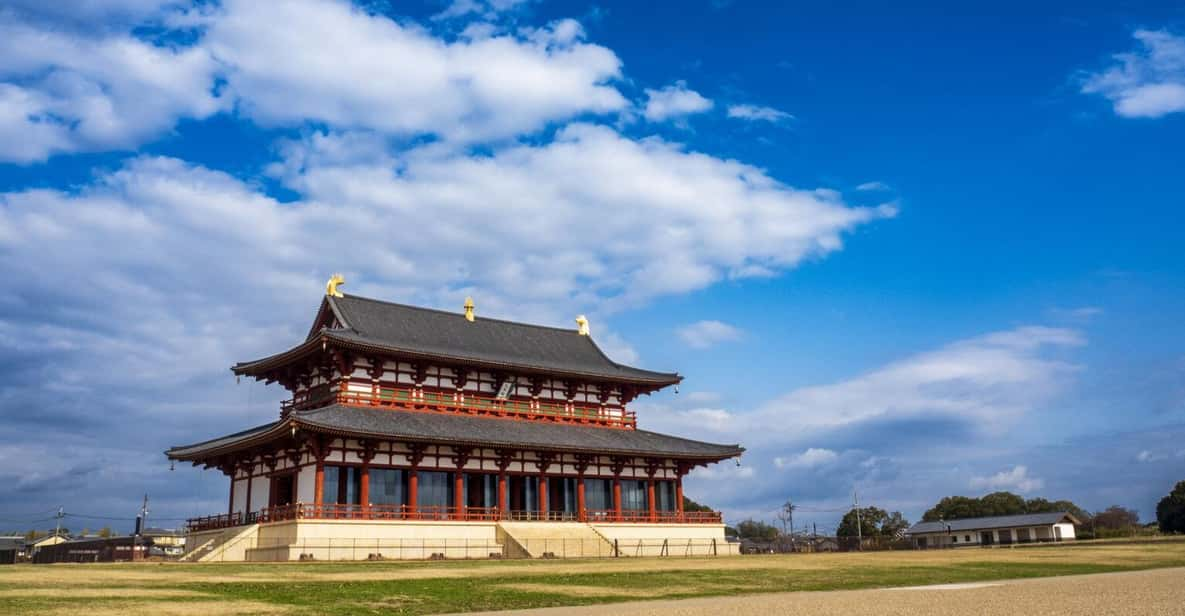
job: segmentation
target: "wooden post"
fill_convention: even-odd
[[[320,507],[324,502],[324,462],[319,459],[316,463],[315,472],[314,502],[317,507],[317,517],[320,517]]]
[[[653,522],[657,520],[656,505],[656,500],[655,481],[652,477],[647,480],[647,489],[648,509],[649,519]]]
[[[409,471],[409,483],[408,506],[409,509],[412,513],[413,519],[418,509],[418,469],[414,467]]]
[[[228,514],[228,518],[233,517],[234,509],[234,488],[236,471],[232,470],[230,473],[230,490],[229,499]]]
[[[676,511],[681,522],[685,514],[684,513],[682,474],[678,474],[676,478],[675,486],[676,490],[675,498],[676,502]]]
[[[361,469],[359,496],[360,506],[364,518],[369,517],[370,505],[370,476],[369,472],[370,468],[369,462],[364,462]]]
[[[464,473],[459,469],[455,472],[454,489],[454,518],[458,520],[463,520],[465,507],[464,500]]]
[[[619,474],[615,475],[613,481],[613,495],[614,521],[621,522],[622,510],[622,492]]]
[[[545,519],[548,512],[548,480],[547,476],[541,474],[539,478],[539,510],[541,519]]]
[[[507,501],[508,496],[507,491],[507,484],[508,480],[507,475],[503,470],[498,477],[498,500],[497,505],[500,518],[505,519],[510,506]]]
[[[583,474],[577,477],[577,503],[578,521],[586,521],[585,492],[585,480]]]

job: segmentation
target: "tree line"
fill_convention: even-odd
[[[1080,538],[1112,537],[1150,530],[1154,527],[1164,533],[1185,533],[1185,480],[1176,484],[1171,492],[1159,501],[1156,510],[1156,522],[1143,525],[1136,510],[1116,505],[1092,513],[1069,500],[1050,500],[1040,497],[1028,498],[1006,491],[993,492],[980,497],[946,496],[923,514],[922,522],[1041,513],[1067,512],[1079,520],[1075,534]],[[880,542],[900,540],[911,524],[899,511],[890,512],[873,505],[845,512],[835,534],[841,538],[858,536]],[[775,525],[749,518],[725,530],[730,536],[757,541],[774,541],[786,534]],[[686,499],[685,507],[700,505]]]

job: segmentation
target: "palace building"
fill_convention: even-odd
[[[233,366],[234,374],[284,386],[291,394],[272,423],[165,452],[170,459],[217,469],[230,478],[225,512],[188,521],[187,560],[261,560],[532,556],[724,553],[723,523],[718,512],[684,511],[682,480],[692,469],[742,455],[741,446],[706,443],[639,429],[630,405],[637,397],[680,383],[679,374],[642,370],[613,362],[595,345],[584,317],[577,318],[578,329],[563,329],[478,317],[470,299],[462,312],[453,313],[341,294],[337,275],[330,282],[306,339],[284,352]]]

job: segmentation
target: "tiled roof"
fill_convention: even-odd
[[[909,534],[947,532],[948,525],[951,532],[956,532],[1016,527],[1052,525],[1066,521],[1073,523],[1080,523],[1077,519],[1067,512],[1055,512],[1004,516],[973,518],[930,522],[922,522],[914,525],[906,532]]]
[[[581,335],[574,329],[564,329],[479,317],[473,322],[467,321],[463,314],[394,303],[350,295],[339,297],[326,296],[322,309],[328,308],[340,320],[341,328],[315,330],[305,344],[275,356],[236,365],[233,370],[241,375],[271,365],[321,337],[344,344],[421,358],[432,358],[505,368],[661,386],[677,383],[682,379],[678,374],[648,371],[616,363],[609,359],[589,336]]]
[[[479,446],[533,448],[555,451],[575,451],[588,453],[670,457],[716,461],[740,455],[744,450],[740,446],[708,443],[642,430],[597,427],[444,413],[331,405],[326,407],[293,412],[284,420],[218,439],[172,449],[165,453],[173,459],[196,460],[216,453],[227,452],[255,443],[289,435],[292,426],[317,432],[398,439],[417,442],[455,443]]]

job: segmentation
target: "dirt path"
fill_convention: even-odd
[[[692,616],[726,614],[730,616],[764,616],[787,613],[803,616],[830,614],[861,615],[886,615],[971,614],[988,616],[1037,615],[1086,615],[1185,614],[1185,567],[1144,571],[921,587],[849,591],[779,593],[758,595],[624,603],[598,606],[553,608],[515,612],[540,616],[580,616],[592,614],[628,614],[634,616]]]

